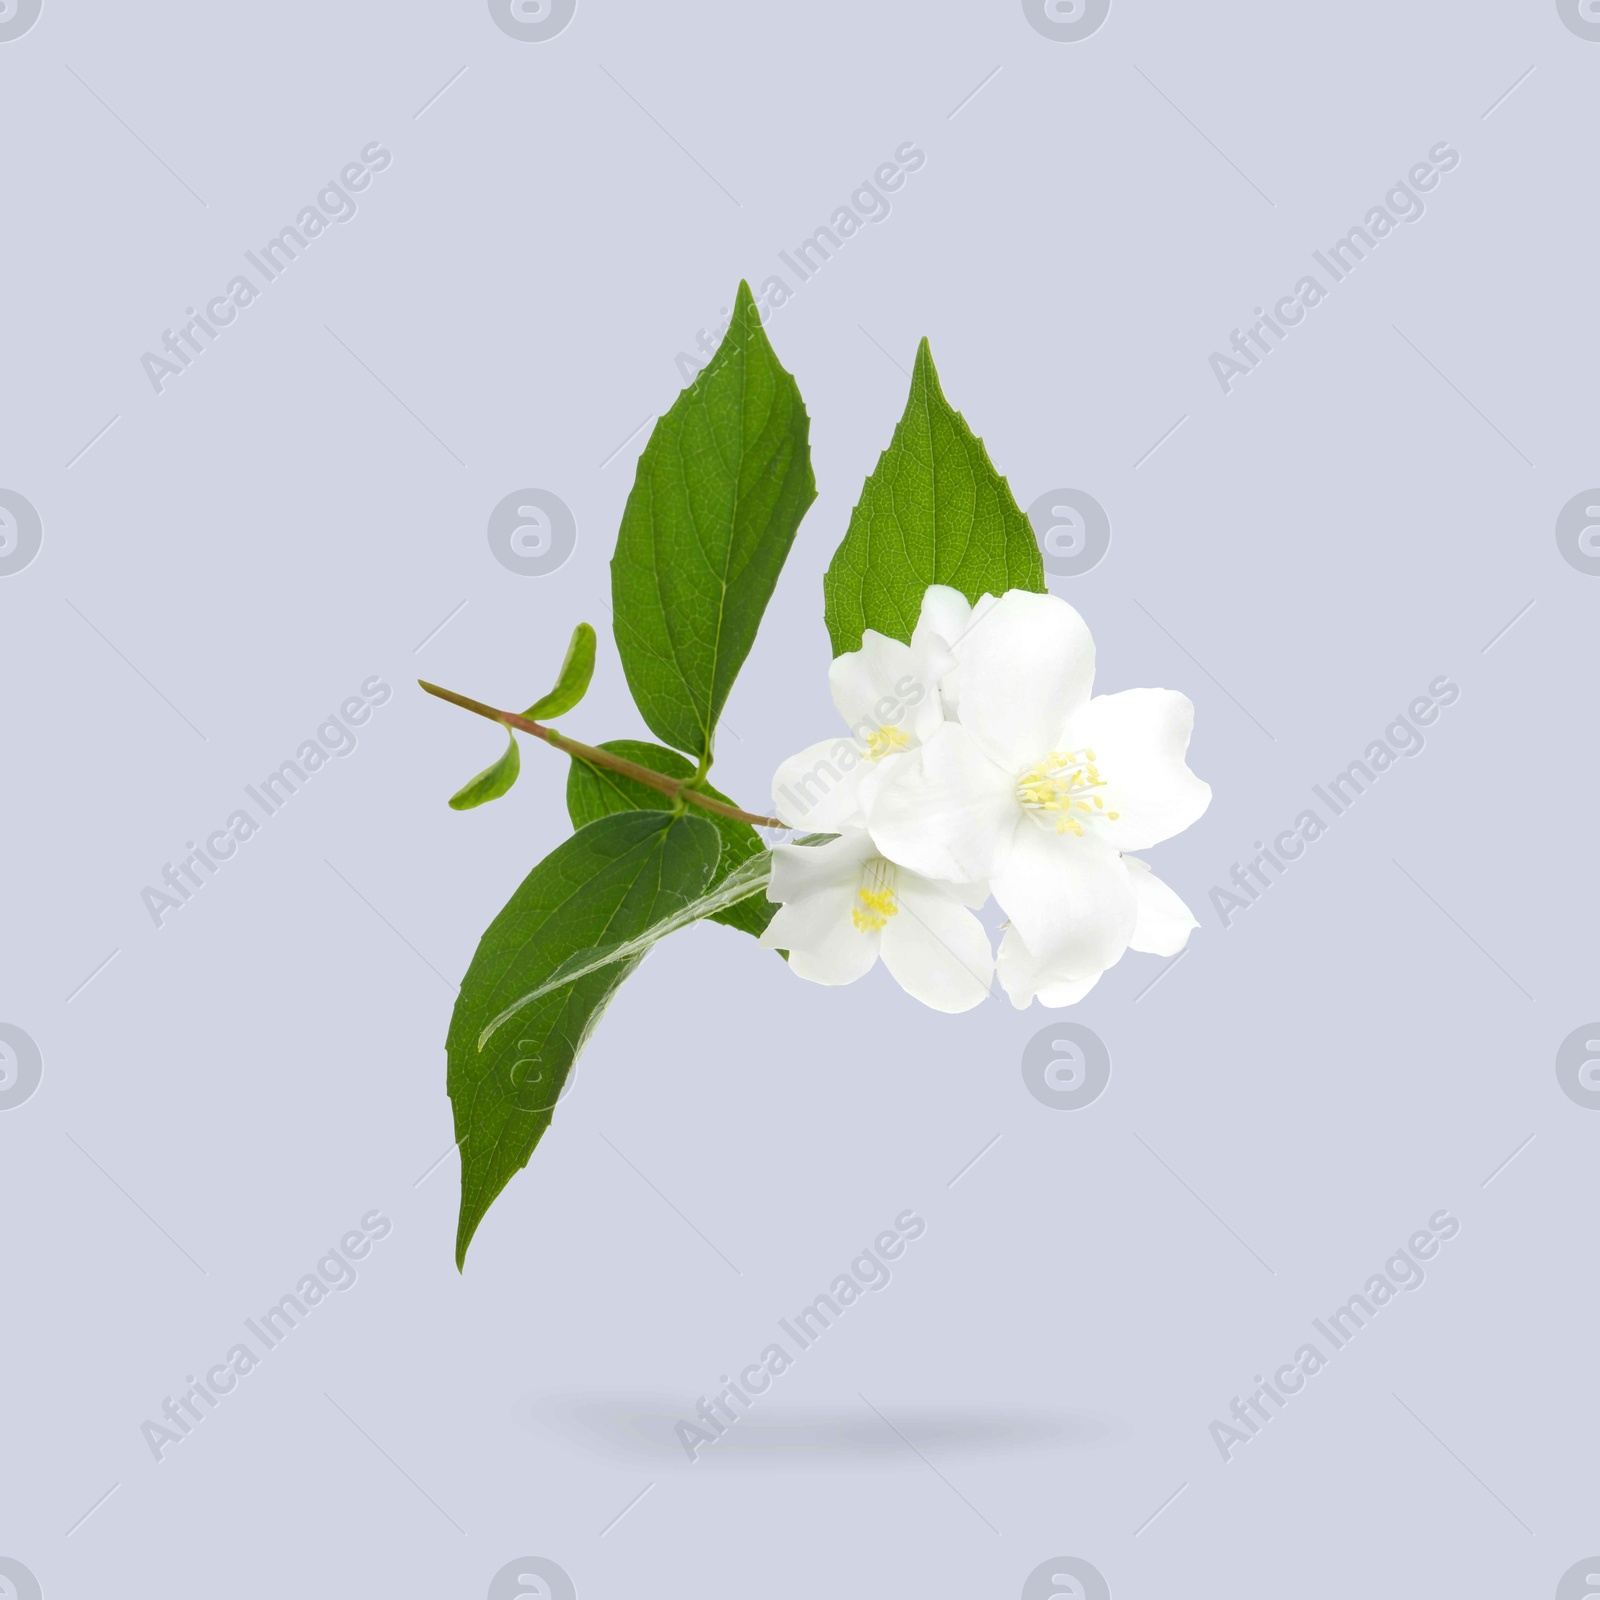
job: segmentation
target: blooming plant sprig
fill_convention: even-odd
[[[823,582],[832,696],[849,732],[807,747],[776,770],[772,816],[746,811],[709,784],[715,729],[814,492],[807,416],[793,377],[778,363],[745,284],[718,352],[652,430],[625,508],[611,569],[616,648],[637,708],[659,741],[580,742],[550,725],[582,702],[595,666],[596,633],[580,623],[552,691],[518,714],[424,683],[428,692],[504,726],[506,751],[450,800],[463,811],[504,796],[520,776],[519,731],[568,755],[567,804],[576,832],[531,870],[484,934],[460,988],[445,1047],[462,1174],[457,1266],[488,1208],[543,1137],[581,1047],[619,986],[661,937],[702,918],[722,922],[783,953],[796,975],[824,985],[852,983],[880,960],[908,994],[943,1012],[966,1011],[990,995],[996,974],[1015,1006],[1073,1004],[1127,951],[1175,955],[1196,923],[1183,903],[1136,854],[1184,829],[1204,812],[1211,792],[1185,765],[1194,709],[1182,694],[1155,688],[1093,696],[1094,641],[1078,612],[1046,591],[1038,545],[1006,482],[940,388],[926,339],[918,352],[906,411],[864,489]],[[992,897],[1005,917],[997,954],[979,912]],[[757,826],[791,833],[769,847]]]
[[[836,659],[831,674],[836,703],[848,722],[861,706],[892,707],[891,680],[923,679],[930,691],[911,719],[874,725],[868,712],[862,753],[834,742],[810,747],[780,766],[774,785],[775,808],[790,825],[835,829],[839,836],[817,849],[778,844],[768,896],[782,905],[761,942],[788,951],[792,970],[819,983],[849,983],[881,959],[906,990],[940,1011],[963,1011],[987,998],[996,963],[974,911],[992,894],[1008,918],[998,957],[1000,982],[1018,1007],[1075,1003],[1129,949],[1170,957],[1182,949],[1196,921],[1180,899],[1128,850],[1147,848],[1184,829],[1205,811],[1211,792],[1185,765],[1194,707],[1182,694],[1150,688],[1091,698],[1094,643],[1078,612],[1059,598],[1018,589],[969,605],[958,590],[930,585],[909,647],[869,631],[860,651]]]

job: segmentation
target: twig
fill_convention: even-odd
[[[784,828],[784,824],[777,818],[755,814],[717,800],[692,787],[693,779],[675,779],[638,763],[575,740],[519,714],[503,711],[423,680],[417,680],[425,692],[488,719],[535,736],[592,767],[613,771],[651,788],[676,801],[680,800],[722,817],[768,828]]]

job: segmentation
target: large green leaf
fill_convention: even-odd
[[[808,445],[808,419],[794,378],[777,362],[747,285],[741,282],[728,332],[710,362],[657,423],[641,458],[623,516],[612,566],[616,642],[630,689],[647,725],[665,743],[709,765],[715,729],[732,683],[747,654],[802,517],[816,496]]]
[[[1031,526],[984,447],[942,392],[926,338],[919,345],[907,407],[866,486],[824,579],[825,618],[835,656],[860,649],[865,628],[909,642],[927,587],[935,583],[953,586],[975,602],[984,592],[1000,594],[1009,589],[1046,591],[1041,555]]]
[[[516,1011],[514,1017],[496,1029],[491,1024],[573,955],[632,939],[703,893],[716,868],[720,846],[717,830],[701,818],[635,811],[601,818],[583,828],[534,868],[484,934],[461,986],[447,1039],[448,1083],[462,1165],[462,1191],[456,1250],[458,1268],[483,1215],[514,1174],[526,1165],[549,1122],[578,1052],[616,989],[643,956],[616,962],[565,985]]]
[[[573,825],[579,828],[601,816],[629,810],[658,810],[664,802],[661,793],[626,776],[573,760],[569,774],[566,800]],[[764,853],[766,847],[752,825],[732,819],[707,816],[721,834],[722,850],[714,882],[720,882],[745,862]],[[676,779],[693,775],[693,764],[675,752],[645,741],[622,740],[605,742],[599,748]],[[756,896],[714,913],[711,919],[759,936],[777,910],[764,896]],[[734,803],[708,783],[701,786],[712,799]]]
[[[658,919],[634,938],[579,952],[562,963],[534,989],[512,1003],[486,1026],[479,1038],[483,1044],[501,1028],[514,1022],[525,1008],[557,989],[614,963],[639,960],[668,934],[764,893],[771,874],[772,854],[764,851],[761,857],[748,860],[699,897]]]

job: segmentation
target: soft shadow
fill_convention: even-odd
[[[695,1452],[699,1461],[747,1467],[915,1460],[914,1451],[927,1451],[940,1457],[1041,1454],[1097,1447],[1127,1435],[1128,1427],[1119,1420],[1091,1414],[1014,1408],[888,1403],[874,1396],[881,1417],[863,1400],[851,1406],[800,1406],[768,1395],[730,1424],[721,1416],[724,1434]],[[653,1396],[525,1396],[513,1405],[513,1417],[524,1430],[555,1437],[610,1459],[660,1465],[689,1459],[675,1429],[680,1421],[714,1432],[684,1401]]]

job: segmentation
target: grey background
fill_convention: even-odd
[[[1600,1117],[1560,1091],[1556,1047],[1595,1015],[1592,624],[1600,583],[1557,552],[1559,508],[1594,483],[1593,108],[1600,53],[1547,4],[1325,8],[1117,3],[1091,38],[1052,43],[1019,6],[580,4],[555,39],[517,43],[484,7],[92,8],[46,0],[37,24],[0,48],[5,373],[0,483],[38,508],[43,550],[0,584],[5,791],[1,1018],[38,1042],[43,1084],[0,1120],[1,1553],[32,1570],[46,1595],[479,1594],[521,1555],[557,1561],[583,1596],[1013,1595],[1053,1555],[1092,1562],[1116,1595],[1550,1594],[1595,1549],[1593,1176]],[[803,985],[729,929],[696,927],[656,952],[606,1016],[547,1141],[483,1225],[464,1278],[451,1265],[457,1182],[441,1050],[455,979],[514,882],[567,832],[559,764],[530,749],[511,798],[464,816],[443,800],[495,753],[494,733],[413,689],[419,674],[503,704],[541,692],[577,619],[602,628],[600,671],[571,730],[589,739],[643,735],[608,639],[607,558],[646,422],[682,386],[673,358],[909,139],[928,162],[768,326],[809,404],[819,492],[723,726],[717,783],[756,805],[778,760],[831,728],[819,578],[901,406],[918,336],[1024,504],[1069,485],[1106,507],[1111,551],[1087,576],[1052,579],[1097,633],[1101,688],[1172,685],[1197,702],[1193,766],[1216,790],[1203,822],[1150,857],[1203,921],[1175,969],[1132,955],[1071,1013],[924,1012],[878,973],[842,992]],[[669,1430],[908,1206],[929,1230],[752,1415],[691,1467]],[[360,1272],[158,1465],[138,1428],[373,1207],[395,1224]],[[1462,1233],[1282,1415],[1224,1465],[1207,1427],[1441,1207]],[[1224,397],[1206,358],[1443,139],[1461,164],[1290,340]],[[158,398],[138,359],[375,139],[395,158],[337,225]],[[396,690],[338,759],[157,931],[139,893],[374,673]],[[1442,673],[1461,699],[1271,891],[1223,930],[1207,895]],[[1094,1029],[1111,1053],[1110,1087],[1083,1110],[1051,1110],[1023,1082],[1022,1050],[1054,1014]],[[553,575],[514,576],[489,551],[489,511],[531,485],[573,509],[577,548]]]

